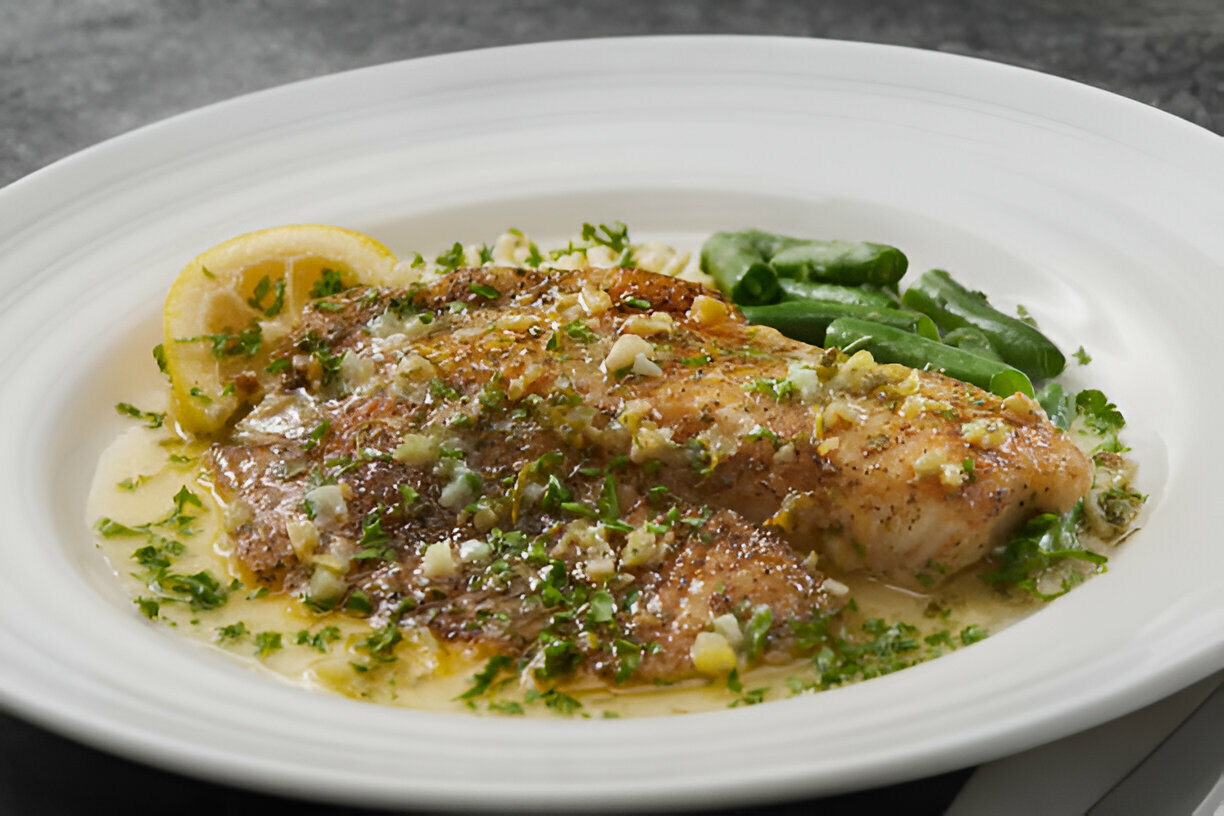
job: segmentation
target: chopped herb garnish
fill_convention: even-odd
[[[797,390],[795,385],[790,379],[766,378],[757,378],[745,387],[747,391],[773,397],[776,401],[780,402]]]
[[[311,450],[319,444],[329,428],[330,424],[327,420],[323,420],[311,431],[302,445],[302,448],[305,452]]]
[[[235,640],[248,633],[244,622],[238,620],[238,622],[221,627],[216,630],[217,634],[217,641],[222,642],[229,640]]]
[[[772,625],[772,611],[769,606],[762,604],[754,608],[752,615],[744,627],[744,633],[746,644],[746,653],[749,660],[755,660],[760,654],[765,644]]]
[[[1125,425],[1125,420],[1117,408],[1101,391],[1089,389],[1079,392],[1076,397],[1075,404],[1076,411],[1090,430],[1103,438],[1096,450],[1101,451],[1121,452],[1129,450],[1118,441],[1118,433]]]
[[[781,441],[777,433],[770,429],[759,425],[757,425],[745,438],[749,441],[753,442],[763,440],[767,440],[776,448],[781,445]]]
[[[374,609],[373,602],[365,592],[359,589],[352,591],[344,603],[344,609],[349,612],[359,615],[369,615],[373,613]]]
[[[508,656],[498,654],[490,658],[483,669],[473,676],[474,684],[457,698],[467,700],[485,694],[500,672],[511,665],[513,661]]]
[[[583,343],[591,343],[599,338],[583,321],[576,319],[562,327],[568,336]]]
[[[970,645],[984,639],[989,636],[989,632],[985,629],[975,624],[969,626],[962,630],[959,636],[961,643],[966,646]]]
[[[257,655],[261,658],[265,658],[274,652],[281,649],[283,644],[281,632],[261,632],[255,635],[255,642],[257,650]]]
[[[575,698],[555,689],[550,689],[542,693],[535,689],[529,689],[525,696],[525,702],[542,701],[548,707],[564,715],[570,715],[582,708],[582,704]]]
[[[312,299],[317,299],[331,296],[346,290],[341,272],[328,268],[322,270],[320,278],[315,282],[309,294]]]
[[[153,429],[159,428],[164,425],[166,414],[162,412],[144,411],[126,402],[120,402],[115,405],[116,411],[121,414],[145,421],[148,428]]]
[[[128,491],[133,491],[146,482],[151,477],[147,475],[139,475],[122,480],[117,483],[117,488]]]
[[[320,364],[322,384],[326,385],[332,382],[339,373],[344,353],[333,353],[329,342],[312,330],[295,343],[296,348],[309,353]]]
[[[468,284],[468,289],[475,294],[486,299],[494,300],[500,297],[500,292],[494,287],[489,285],[472,282]]]
[[[605,590],[598,590],[590,597],[587,618],[587,623],[593,625],[609,622],[613,620],[615,609],[615,602],[611,594]]]
[[[167,364],[165,353],[164,345],[160,343],[154,346],[152,350],[152,354],[161,373],[166,374],[168,373]]]
[[[631,247],[627,225],[619,221],[614,221],[612,225],[600,224],[598,228],[588,222],[582,225],[581,236],[583,240],[607,247],[617,253],[622,253]]]
[[[330,644],[340,639],[341,635],[340,630],[334,626],[326,626],[316,633],[312,634],[306,630],[302,630],[297,633],[295,642],[300,645],[307,645],[320,652],[327,653]]]
[[[524,261],[527,266],[531,267],[538,268],[544,263],[545,259],[537,246],[534,242],[529,242],[529,252]]]
[[[249,358],[255,355],[259,350],[262,344],[262,331],[258,322],[253,322],[247,328],[235,334],[232,329],[225,329],[218,333],[185,338],[175,338],[176,343],[210,342],[214,357],[218,359],[240,356]]]
[[[465,254],[464,249],[461,243],[455,242],[449,250],[439,255],[435,259],[435,264],[437,265],[439,274],[443,274],[454,271],[464,265],[465,261]]]
[[[400,642],[403,636],[399,628],[392,623],[376,630],[367,637],[357,643],[354,648],[358,651],[368,655],[372,664],[378,663],[383,664],[393,662],[397,659],[394,653],[395,648]],[[372,665],[366,665],[354,664],[358,670],[368,670]]]
[[[1053,567],[1069,560],[1086,562],[1099,569],[1107,560],[1105,556],[1083,549],[1078,539],[1077,528],[1083,509],[1082,499],[1067,513],[1061,516],[1050,513],[1040,515],[1027,522],[1006,546],[997,570],[981,575],[982,580],[994,584],[1011,584],[1025,589],[1039,599],[1047,601],[1063,595],[1084,578],[1078,571],[1068,571],[1061,579],[1060,589],[1048,593],[1041,587],[1041,577]]]
[[[420,497],[420,493],[412,487],[408,485],[399,485],[398,487],[401,497],[401,503],[405,510],[409,509],[416,501]]]
[[[379,559],[387,561],[395,561],[395,550],[390,544],[389,535],[382,529],[382,519],[378,514],[382,508],[376,508],[368,513],[363,520],[362,527],[362,535],[358,543],[359,551],[351,557],[355,560]]]
[[[437,377],[430,379],[430,392],[435,398],[452,400],[460,398],[460,393],[455,389],[448,385],[445,381]]]
[[[256,285],[252,297],[247,300],[249,306],[269,318],[276,316],[281,312],[284,306],[285,290],[285,282],[283,278],[278,280],[274,283],[265,274]],[[263,302],[269,294],[273,295],[269,305],[265,306]]]

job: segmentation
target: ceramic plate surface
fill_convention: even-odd
[[[1220,499],[1222,374],[1218,354],[1224,249],[1224,145],[1216,136],[1145,106],[1060,79],[970,59],[890,47],[794,39],[656,38],[558,43],[429,58],[317,79],[220,104],[143,129],[75,155],[0,191],[0,376],[5,396],[0,435],[0,701],[16,713],[110,751],[205,778],[299,796],[366,804],[573,807],[725,805],[847,790],[962,767],[1051,740],[1139,708],[1224,666],[1224,503]],[[124,424],[112,407],[145,378],[165,290],[183,264],[203,249],[239,233],[288,222],[331,222],[370,233],[397,251],[439,252],[455,240],[488,241],[509,225],[562,242],[586,221],[628,222],[636,239],[659,238],[694,249],[710,231],[756,226],[786,233],[883,241],[903,248],[917,272],[938,265],[986,290],[999,304],[1023,303],[1067,351],[1084,344],[1095,360],[1070,378],[1103,388],[1126,414],[1143,490],[1151,495],[1142,528],[1111,561],[1109,571],[1014,627],[943,659],[856,686],[756,707],[662,719],[533,721],[458,717],[376,707],[299,690],[241,668],[144,620],[118,589],[86,526],[84,506],[96,458]]]

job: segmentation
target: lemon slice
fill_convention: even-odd
[[[233,238],[206,251],[184,266],[170,289],[164,307],[164,367],[171,380],[173,411],[183,429],[196,434],[211,434],[222,428],[238,410],[260,396],[274,376],[267,371],[276,342],[291,331],[309,300],[357,284],[379,285],[390,281],[397,260],[385,246],[367,235],[338,227],[322,225],[292,225],[263,230]]]

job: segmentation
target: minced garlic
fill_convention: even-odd
[[[994,418],[979,418],[963,424],[961,430],[963,438],[969,443],[984,449],[993,449],[1006,442],[1011,433],[1011,428],[1002,420]]]
[[[671,335],[674,330],[674,322],[669,312],[654,311],[647,314],[635,314],[626,319],[621,330],[624,334],[633,334],[644,337],[659,335]]]
[[[633,365],[638,355],[642,355],[649,360],[654,360],[655,350],[653,345],[639,336],[632,334],[624,334],[619,337],[609,351],[602,364],[602,368],[605,372],[610,374]]]
[[[730,307],[722,300],[704,295],[698,295],[694,299],[687,313],[690,319],[701,326],[713,326],[725,321],[730,316]]]

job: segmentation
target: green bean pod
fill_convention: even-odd
[[[936,326],[926,315],[900,310],[825,301],[784,301],[778,304],[740,307],[742,312],[751,323],[773,327],[788,337],[817,346],[825,346],[828,326],[840,318],[854,318],[884,325],[938,342],[939,334]]]
[[[940,329],[947,332],[970,326],[981,331],[1004,361],[1037,380],[1055,377],[1065,368],[1065,358],[1055,345],[1038,330],[1018,319],[1006,315],[991,307],[983,293],[968,290],[955,281],[944,270],[930,270],[922,275],[919,282],[907,289],[902,298],[904,306],[929,315]]]
[[[783,301],[792,301],[812,300],[866,306],[871,307],[896,309],[899,305],[899,299],[894,295],[886,291],[865,286],[857,287],[826,283],[816,283],[788,278],[780,278],[779,283],[783,291]]]
[[[1034,393],[1030,380],[1023,372],[1004,363],[977,356],[966,351],[883,324],[848,317],[835,320],[827,327],[825,345],[849,352],[866,349],[880,362],[898,363],[917,368],[940,371],[953,378],[974,384],[1000,396],[1009,396],[1018,391],[1031,397]]]
[[[974,327],[966,326],[951,331],[942,337],[942,341],[948,345],[956,347],[985,358],[1002,361],[1003,359],[994,348],[989,339],[983,332]]]
[[[751,229],[735,232],[717,232],[705,241],[701,251],[701,268],[714,279],[720,289],[737,305],[756,305],[778,302],[783,296],[776,273],[769,260],[773,254],[795,243],[796,239]]]
[[[783,248],[769,258],[777,276],[815,282],[823,282],[855,286],[866,284],[894,290],[908,268],[908,260],[900,250],[886,245],[863,242],[859,243],[836,240],[823,241],[806,241]]]
[[[713,235],[703,244],[701,252],[701,268],[714,279],[719,288],[737,304],[752,304],[773,303],[780,299],[782,294],[775,272],[769,264],[767,256],[759,252],[753,242],[741,234],[721,232]]]

